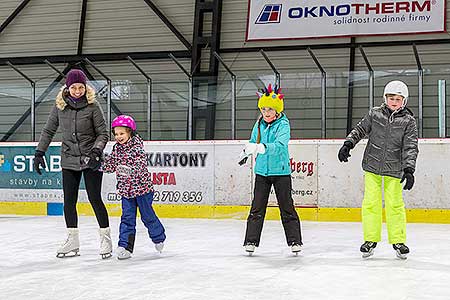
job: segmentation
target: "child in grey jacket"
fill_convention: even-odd
[[[418,153],[418,142],[416,122],[412,112],[406,106],[409,94],[407,85],[400,81],[391,81],[384,88],[384,103],[379,107],[372,108],[369,112],[355,127],[348,135],[338,154],[338,159],[342,162],[347,162],[350,156],[350,151],[363,137],[368,136],[368,141],[362,162],[362,167],[365,172],[365,186],[364,199],[362,205],[362,219],[364,234],[364,242],[360,248],[364,258],[371,256],[375,247],[381,239],[382,213],[382,183],[384,179],[384,192],[386,216],[389,243],[393,245],[398,257],[404,259],[409,252],[409,248],[405,245],[406,237],[406,214],[403,200],[401,183],[405,181],[404,190],[410,190],[414,184],[414,175]]]

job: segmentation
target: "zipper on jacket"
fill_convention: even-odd
[[[388,139],[388,135],[390,135],[391,131],[391,129],[389,117],[388,118],[385,133],[384,143],[383,147],[383,151],[382,160],[380,165],[379,174],[382,175],[384,174],[383,169],[384,171],[385,162],[386,158],[387,146],[386,140]]]
[[[267,161],[266,170],[266,176],[269,176],[269,156],[268,154],[266,155],[267,157],[266,163]],[[268,131],[266,135],[267,139],[266,143],[267,142],[268,142],[269,133],[271,127],[271,123],[270,125],[269,123],[265,131],[265,132]]]
[[[75,119],[74,123],[75,131],[74,130],[75,137],[75,141],[76,139],[78,149],[80,153],[80,171],[82,168],[82,164],[85,163],[81,161],[82,155],[83,155],[81,151],[80,144],[80,142],[78,138],[77,132],[77,118],[78,110],[75,110]]]

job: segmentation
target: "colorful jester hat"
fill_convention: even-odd
[[[284,94],[279,93],[281,92],[281,88],[278,88],[276,85],[274,89],[272,89],[272,84],[269,84],[267,88],[262,89],[261,92],[257,92],[257,95],[259,99],[258,102],[258,108],[261,109],[264,107],[268,107],[274,109],[278,114],[282,112],[284,109],[284,100],[283,102]]]

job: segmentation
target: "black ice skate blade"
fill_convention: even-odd
[[[80,256],[79,252],[77,249],[76,251],[72,251],[68,253],[57,253],[56,257],[59,258],[68,258]]]
[[[102,259],[108,259],[112,257],[112,253],[108,253],[104,254],[100,254]]]

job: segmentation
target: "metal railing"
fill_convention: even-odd
[[[330,100],[334,103],[338,100],[337,91],[348,88],[348,82],[341,84],[337,81],[344,82],[345,74],[337,72],[328,72],[313,51],[308,48],[307,52],[320,74],[320,84],[313,73],[281,72],[262,49],[260,53],[269,66],[274,77],[268,74],[249,75],[235,72],[229,63],[219,54],[215,52],[214,56],[219,62],[222,68],[222,72],[230,77],[230,85],[224,88],[228,91],[222,95],[222,99],[215,99],[218,104],[218,119],[230,119],[216,130],[229,133],[218,138],[234,139],[247,138],[248,132],[257,114],[255,92],[272,77],[274,85],[281,85],[286,96],[285,106],[290,110],[309,111],[307,114],[289,115],[294,125],[292,129],[309,132],[308,137],[319,138],[344,138],[346,131],[344,126],[339,125],[339,119],[346,118],[344,114],[338,112],[339,107],[329,107]],[[417,112],[419,137],[446,137],[446,86],[445,73],[437,73],[423,67],[418,49],[413,45],[413,51],[417,68],[415,72],[400,70],[375,70],[363,48],[360,45],[359,50],[367,69],[358,73],[367,72],[367,77],[355,74],[351,75],[356,87],[367,87],[365,95],[360,91],[353,95],[359,99],[366,98],[367,110],[378,104],[375,99],[382,101],[382,92],[384,84],[391,80],[396,80],[402,76],[410,82],[410,98],[417,100],[417,105],[411,104]],[[178,134],[184,130],[185,138],[192,141],[194,134],[194,105],[192,76],[174,55],[168,55],[188,80],[187,91],[180,84],[173,90],[165,89],[165,96],[161,98],[162,88],[155,93],[154,89],[170,83],[158,81],[158,75],[149,75],[132,57],[126,58],[137,71],[135,75],[145,78],[146,92],[142,94],[145,101],[145,118],[138,121],[146,123],[147,140],[158,139],[157,135],[151,134],[164,130],[173,130],[177,136],[168,135],[174,139],[184,139]],[[7,65],[30,84],[30,103],[28,112],[30,119],[30,141],[36,141],[36,81],[11,63]],[[161,114],[161,105],[185,107],[178,102],[184,101],[187,108],[187,120],[185,129],[172,125],[182,123],[182,118],[174,116],[172,121],[168,121],[168,128],[153,128],[152,123],[158,127],[158,121],[169,114]],[[111,110],[114,105],[111,97],[114,79],[106,74],[92,61],[84,58],[83,62],[93,68],[106,82],[106,122],[111,125]],[[46,59],[45,63],[62,78],[66,75]],[[427,96],[427,105],[424,104],[424,89],[429,96],[431,88],[435,90],[435,98]],[[314,105],[317,91],[320,91],[320,108]],[[424,109],[427,110],[427,124],[436,124],[424,128]],[[8,92],[3,93],[0,81],[0,97],[8,97]],[[244,106],[239,111],[237,103],[254,103]],[[9,132],[2,140],[14,140]],[[0,135],[7,131],[5,123],[0,129]],[[231,105],[224,110],[220,103],[227,103]],[[424,84],[426,78],[435,84]],[[2,112],[11,115],[8,111],[6,106]],[[379,83],[375,87],[375,79]],[[188,97],[183,96],[185,90]],[[363,116],[355,115],[356,119]],[[240,119],[237,114],[242,114]],[[280,81],[283,74],[283,82]],[[357,108],[361,111],[361,105]]]

